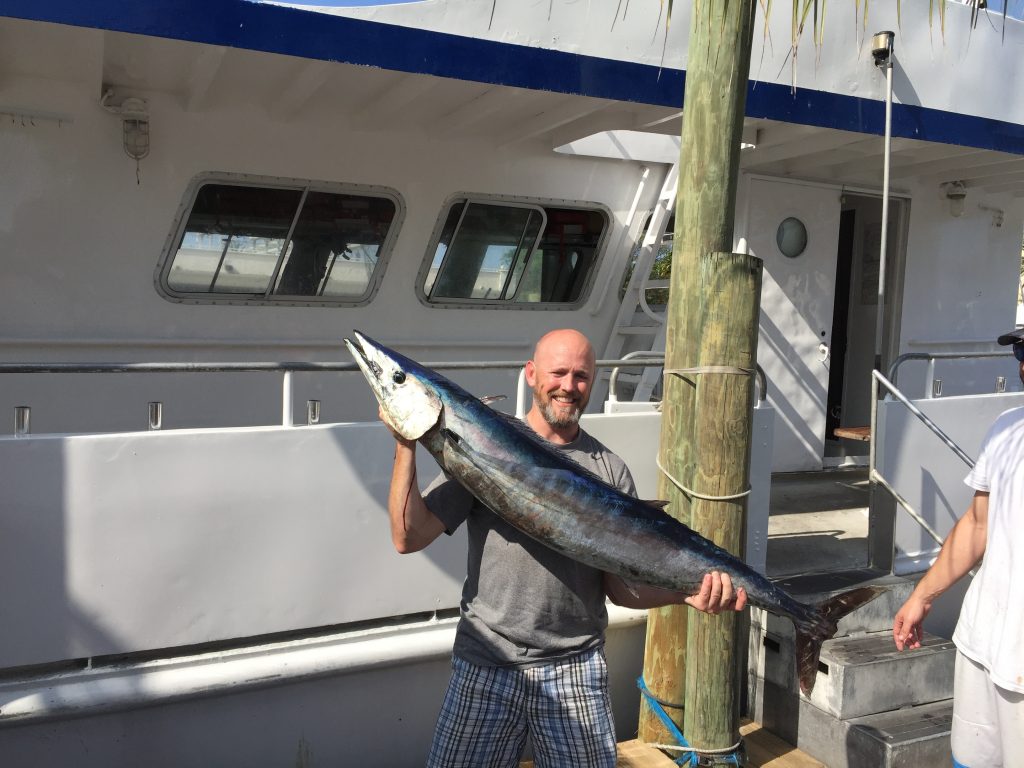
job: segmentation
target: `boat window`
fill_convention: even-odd
[[[502,306],[518,306],[555,303],[572,304],[579,301],[591,275],[606,224],[606,216],[598,210],[472,199],[457,199],[448,206],[422,285],[423,295],[430,303],[447,304],[481,303]]]
[[[357,304],[369,299],[398,211],[397,197],[318,189],[307,186],[267,186],[219,181],[198,184],[169,258],[162,259],[159,269],[161,290],[171,299],[258,303]]]

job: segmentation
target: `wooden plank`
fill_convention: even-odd
[[[750,768],[828,768],[824,764],[812,758],[763,728],[758,723],[746,721],[741,724],[740,732],[743,737],[748,759],[746,765]]]
[[[617,768],[677,768],[676,764],[661,751],[638,740],[627,741],[618,744],[618,751]]]
[[[661,751],[638,740],[632,740],[618,743],[617,768],[677,768],[676,764]],[[533,761],[525,761],[520,764],[520,768],[533,768]]]
[[[745,720],[740,727],[747,754],[746,768],[828,768],[824,764],[812,758],[763,728],[757,723]],[[676,764],[663,752],[638,740],[632,740],[618,743],[617,768],[675,768]],[[533,768],[532,760],[521,763],[520,768]]]
[[[862,426],[858,427],[841,427],[835,428],[833,432],[836,437],[862,441],[870,441],[871,437],[871,430],[870,426]]]

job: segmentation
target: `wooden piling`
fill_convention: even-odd
[[[761,269],[756,257],[732,253],[736,190],[754,16],[756,0],[694,0],[688,56],[675,236],[667,324],[666,371],[722,365],[750,369],[755,366]],[[739,734],[736,616],[688,615],[686,606],[651,611],[643,676],[654,696],[686,707],[667,710],[696,748],[723,749],[735,744]],[[708,496],[730,495],[747,488],[751,430],[752,382],[746,374],[698,373],[666,376],[660,449],[661,466],[689,489]],[[659,482],[659,496],[670,501],[673,515],[731,551],[741,553],[745,498],[724,502],[697,499],[681,490],[663,474]],[[667,743],[665,729],[645,704],[641,709],[639,737],[648,743]]]

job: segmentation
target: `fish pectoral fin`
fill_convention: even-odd
[[[480,400],[483,404],[489,404],[507,399],[507,395],[490,395],[481,397]]]
[[[644,503],[659,510],[663,510],[669,506],[670,502],[666,500],[655,499],[653,500],[644,500]]]

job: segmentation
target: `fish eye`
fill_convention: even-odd
[[[404,383],[406,379],[406,376],[404,372],[399,370],[394,372],[392,376],[393,383],[400,385]]]

